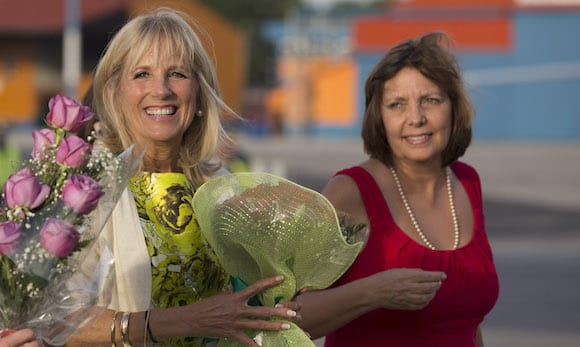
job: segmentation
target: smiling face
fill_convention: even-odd
[[[197,108],[197,97],[199,86],[193,72],[178,59],[167,53],[158,54],[155,52],[170,52],[170,50],[151,49],[141,58],[133,68],[129,68],[121,77],[119,98],[123,103],[123,110],[129,130],[135,141],[150,148],[163,148],[178,152],[181,144],[183,135],[192,122]]]
[[[407,67],[402,69],[392,78],[384,83],[384,91],[381,109],[382,118],[388,142],[392,150],[394,162],[423,163],[431,163],[441,166],[442,154],[448,143],[452,127],[452,106],[449,98],[438,86],[415,69]]]

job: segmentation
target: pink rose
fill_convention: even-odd
[[[13,253],[17,248],[19,244],[19,240],[22,235],[20,228],[20,225],[15,222],[11,221],[0,223],[0,255],[9,255]]]
[[[63,129],[70,132],[76,132],[95,115],[90,111],[89,107],[83,105],[72,99],[65,96],[55,95],[49,102],[49,111],[46,117],[47,122],[51,127]]]
[[[44,128],[40,130],[34,130],[32,133],[33,141],[34,141],[33,145],[32,154],[31,152],[32,157],[36,159],[41,154],[45,147],[49,146],[55,143],[56,138],[56,134],[52,129]]]
[[[56,160],[58,163],[72,167],[80,167],[86,165],[89,161],[92,150],[89,144],[79,137],[74,135],[70,135],[62,139],[57,149],[55,156]]]
[[[97,205],[99,200],[104,194],[104,192],[96,181],[90,177],[78,174],[76,174],[64,183],[62,191],[62,199],[64,204],[72,209],[76,213],[82,215],[90,213]]]
[[[48,217],[40,231],[40,242],[43,248],[49,253],[58,257],[65,257],[71,254],[80,239],[80,235],[73,225],[64,221]]]
[[[9,177],[5,183],[3,188],[4,198],[9,208],[21,207],[24,208],[33,209],[41,205],[48,197],[50,193],[50,187],[47,185],[41,184],[38,178],[34,174],[30,167],[25,167]]]

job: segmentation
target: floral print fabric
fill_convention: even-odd
[[[227,276],[221,268],[215,255],[207,245],[202,237],[197,224],[191,202],[194,194],[194,189],[182,173],[152,173],[144,172],[131,179],[130,187],[133,191],[149,254],[151,258],[152,282],[152,303],[154,307],[165,308],[190,304],[202,298],[221,293],[226,287]],[[167,346],[203,346],[205,340],[201,338],[182,338],[164,342]]]

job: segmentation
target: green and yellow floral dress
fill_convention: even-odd
[[[216,256],[206,244],[198,228],[191,202],[194,190],[183,173],[152,173],[144,172],[132,178],[130,187],[134,195],[148,250],[151,259],[152,281],[152,307],[165,308],[189,304],[224,291],[227,286],[227,276],[220,266]],[[200,337],[194,338],[177,338],[162,342],[167,346],[204,346],[207,340]]]

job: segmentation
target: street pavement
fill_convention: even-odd
[[[580,143],[515,143],[505,142],[493,143],[475,142],[462,159],[476,168],[481,176],[487,229],[493,249],[500,282],[500,296],[496,305],[482,325],[486,347],[580,347],[580,182]],[[282,137],[278,138],[240,138],[240,146],[250,159],[252,167],[257,171],[266,171],[283,176],[316,190],[322,189],[326,181],[338,170],[358,163],[365,159],[359,139],[334,139],[326,140],[302,137]],[[321,347],[323,338],[315,342]]]

